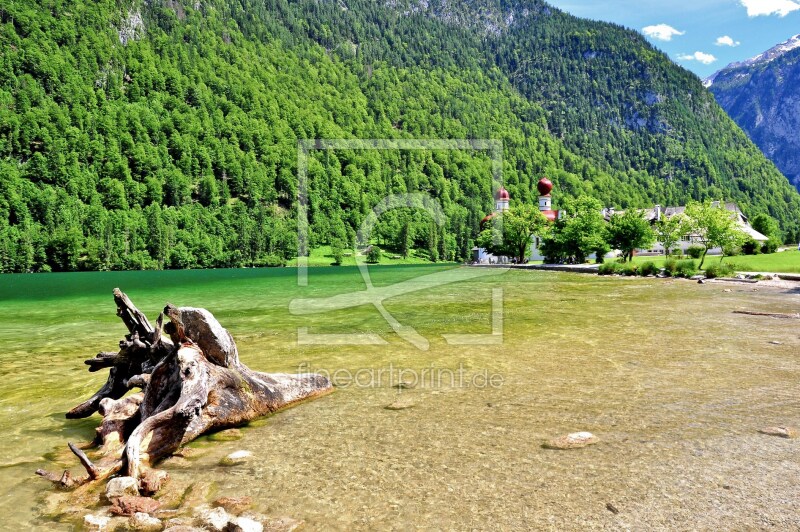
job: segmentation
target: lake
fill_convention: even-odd
[[[617,278],[526,271],[484,272],[447,266],[371,267],[375,292],[392,295],[383,302],[401,336],[371,303],[304,315],[290,313],[330,297],[366,288],[357,268],[311,268],[308,286],[298,286],[295,269],[84,273],[0,276],[0,512],[3,528],[69,529],[71,522],[51,523],[39,517],[52,487],[33,473],[38,468],[61,470],[66,442],[90,440],[100,417],[68,422],[63,413],[88,397],[106,380],[105,372],[90,374],[82,361],[101,351],[113,350],[126,331],[116,315],[111,290],[119,286],[153,321],[165,304],[207,307],[236,338],[242,361],[255,370],[282,372],[324,370],[336,375],[340,385],[334,393],[250,424],[239,441],[197,440],[198,457],[164,463],[176,485],[209,483],[211,496],[251,495],[259,512],[304,519],[307,530],[358,529],[682,528],[687,529],[800,527],[800,441],[760,435],[756,430],[769,425],[800,425],[800,340],[797,321],[733,314],[734,310],[794,313],[800,311],[800,289],[671,280]],[[547,439],[581,430],[594,432],[601,442],[581,450],[555,451],[541,448]],[[252,461],[230,469],[216,465],[223,456],[242,449],[254,452]],[[400,395],[415,406],[402,410],[386,410]],[[400,377],[417,385],[400,391],[393,386]],[[78,471],[77,461],[64,462]]]

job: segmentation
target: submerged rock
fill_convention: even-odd
[[[160,502],[154,499],[148,497],[134,496],[127,495],[114,499],[111,509],[111,513],[115,515],[132,516],[137,513],[142,513],[151,514],[160,508]]]
[[[128,529],[131,530],[145,532],[159,532],[163,529],[163,525],[160,520],[145,513],[137,512],[128,520]]]
[[[212,504],[216,507],[223,507],[226,511],[236,515],[240,514],[249,508],[252,504],[252,498],[247,496],[242,497],[221,497],[215,500]]]
[[[800,431],[794,427],[776,426],[772,426],[761,429],[757,432],[767,435],[776,436],[784,438],[791,439],[798,438],[800,435]]]
[[[226,466],[230,466],[239,465],[244,463],[253,455],[250,451],[241,450],[232,453],[228,455],[220,461],[220,465]]]
[[[295,519],[288,517],[283,517],[271,518],[267,517],[261,521],[263,523],[265,532],[292,532],[301,527],[304,523],[304,521]]]
[[[589,432],[576,432],[578,433],[573,433],[553,439],[543,445],[545,448],[561,450],[582,448],[599,442],[599,438]]]
[[[197,481],[190,486],[183,496],[182,507],[193,508],[207,507],[207,504],[210,500],[216,488],[215,482]]]
[[[263,532],[292,532],[301,527],[304,523],[304,521],[288,517],[270,517],[265,515],[252,512],[247,512],[240,517],[239,519],[243,518],[257,522],[263,525]]]
[[[195,458],[200,456],[205,453],[203,450],[193,447],[182,447],[173,454],[173,456],[189,459]]]
[[[245,517],[234,517],[229,520],[226,530],[232,532],[263,532],[264,526],[258,521]]]
[[[209,436],[209,440],[214,441],[234,441],[242,439],[244,435],[241,430],[234,428],[231,429],[223,430],[212,434]]]
[[[195,526],[195,520],[190,518],[172,518],[167,521],[165,527],[164,532],[205,532],[205,529]]]
[[[116,477],[108,481],[105,493],[108,500],[112,501],[113,499],[128,495],[129,496],[139,496],[138,481],[132,477],[124,476],[126,477]]]
[[[104,530],[106,530],[111,520],[111,518],[107,516],[91,514],[87,514],[89,515],[84,516],[84,529],[88,531],[97,532]]]
[[[223,508],[214,508],[202,507],[197,509],[196,515],[197,515],[199,524],[208,530],[220,532],[225,531],[231,518]]]
[[[384,407],[389,410],[402,410],[414,407],[416,404],[411,396],[407,395],[401,395],[391,404]]]
[[[169,476],[167,472],[160,470],[147,469],[142,475],[140,479],[141,493],[148,495],[153,495],[159,491],[169,479]]]

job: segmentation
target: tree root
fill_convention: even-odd
[[[118,353],[103,352],[85,362],[91,372],[109,367],[109,379],[91,398],[67,412],[66,418],[85,418],[98,411],[103,417],[90,455],[72,443],[67,444],[88,474],[77,478],[67,471],[59,475],[38,469],[37,474],[63,489],[71,489],[89,483],[100,482],[122,471],[139,481],[141,491],[148,495],[158,490],[164,476],[153,473],[152,465],[204,433],[240,425],[305,399],[317,397],[333,390],[328,378],[315,374],[267,374],[253,371],[239,361],[236,345],[232,337],[206,309],[166,307],[154,327],[122,291],[115,289],[114,294],[118,314],[130,333],[121,341]],[[142,392],[126,395],[133,388],[141,388]],[[170,337],[163,337],[162,328]],[[165,315],[170,321],[163,325]]]

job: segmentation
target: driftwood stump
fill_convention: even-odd
[[[129,332],[121,342],[119,352],[103,352],[85,362],[91,372],[109,367],[108,381],[91,398],[67,412],[66,418],[84,418],[98,412],[104,417],[92,444],[94,461],[81,449],[69,442],[69,447],[87,471],[87,476],[75,478],[67,471],[60,475],[38,470],[38,474],[67,489],[108,478],[118,473],[138,479],[141,492],[148,495],[159,490],[161,477],[149,468],[158,460],[173,453],[182,445],[205,433],[239,425],[297,402],[329,393],[333,387],[328,379],[318,374],[269,374],[253,371],[240,362],[236,345],[230,333],[205,309],[166,306],[154,327],[121,290],[115,288],[114,295],[118,313]],[[140,392],[125,396],[132,388],[141,388]],[[169,322],[163,325],[165,315]]]

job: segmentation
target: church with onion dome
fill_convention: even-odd
[[[553,222],[561,216],[561,211],[552,209],[552,193],[553,185],[551,181],[545,177],[537,183],[537,189],[539,193],[539,210],[549,221]],[[495,210],[481,220],[480,229],[484,230],[497,214],[508,211],[511,199],[509,193],[502,185],[495,195]],[[507,257],[498,257],[481,248],[474,248],[474,262],[482,264],[507,264],[511,261]],[[540,253],[541,239],[537,236],[533,236],[531,246],[530,261],[540,261],[545,259]]]

